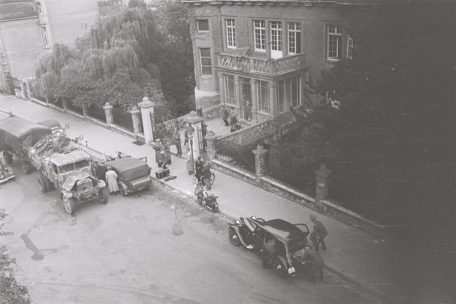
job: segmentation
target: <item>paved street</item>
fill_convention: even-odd
[[[36,179],[37,173],[22,175],[18,169],[17,180],[0,186],[0,202],[10,215],[6,226],[7,230],[14,232],[13,236],[4,238],[6,245],[18,264],[17,277],[30,288],[32,299],[37,303],[224,303],[372,303],[368,300],[339,285],[331,277],[324,283],[312,283],[302,278],[291,280],[279,278],[270,270],[263,270],[259,257],[229,243],[226,231],[226,223],[218,216],[213,215],[173,193],[155,184],[152,192],[130,197],[111,196],[107,205],[94,203],[83,206],[77,210],[75,216],[69,216],[57,202],[55,191],[43,194],[39,191]],[[180,235],[173,235],[173,227],[176,223],[173,206],[177,206],[177,214],[184,233]]]

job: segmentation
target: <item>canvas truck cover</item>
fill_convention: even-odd
[[[126,157],[128,158],[122,158],[106,162],[106,165],[113,167],[115,171],[119,174],[121,178],[128,179],[132,179],[141,177],[149,175],[150,169],[145,161],[134,158]]]
[[[34,145],[37,141],[43,137],[52,133],[52,130],[48,127],[38,124],[29,121],[22,118],[16,117],[10,117],[0,120],[0,144],[10,148],[11,149],[16,152],[21,151],[25,142],[30,145]]]

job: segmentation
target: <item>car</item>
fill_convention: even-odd
[[[273,255],[266,262],[264,266],[273,268],[274,272],[281,276],[293,275],[296,273],[305,273],[309,271],[309,263],[300,257],[300,252],[308,245],[307,238],[310,232],[307,224],[293,224],[282,219],[272,219],[267,221],[263,219],[252,216],[247,218],[242,217],[229,225],[229,239],[232,244],[236,246],[242,246],[250,250],[256,251],[257,253],[264,254],[265,248],[265,244],[271,241],[275,241],[275,249]],[[291,266],[286,257],[287,249],[291,262]]]
[[[115,172],[117,173],[118,177],[119,190],[122,195],[126,196],[130,194],[135,193],[142,190],[146,190],[150,188],[152,184],[152,180],[150,176],[151,170],[147,163],[144,159],[140,159],[132,157],[124,157],[108,161],[105,163],[106,167],[112,167]]]

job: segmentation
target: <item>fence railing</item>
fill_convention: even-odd
[[[133,131],[133,123],[131,115],[129,112],[123,109],[117,107],[113,107],[112,111],[113,117],[113,122],[118,125],[130,131]]]
[[[101,122],[105,122],[106,120],[106,116],[104,110],[97,106],[93,105],[88,108],[88,115],[91,117],[101,121]]]

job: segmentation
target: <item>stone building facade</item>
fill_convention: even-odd
[[[35,66],[39,57],[43,54],[50,51],[54,43],[62,43],[73,47],[76,38],[88,31],[98,18],[98,0],[9,0],[0,2],[0,91],[20,94],[24,97],[29,97],[29,80],[35,76]]]
[[[245,0],[229,1],[185,0],[188,6],[191,25],[190,29],[193,45],[197,96],[212,96],[212,98],[197,98],[197,108],[205,108],[221,103],[231,108],[243,119],[263,120],[278,117],[289,112],[290,107],[318,101],[320,97],[313,95],[309,88],[319,77],[322,71],[341,59],[351,57],[354,43],[350,35],[351,31],[370,16],[374,7],[369,0],[319,1],[279,0]]]

